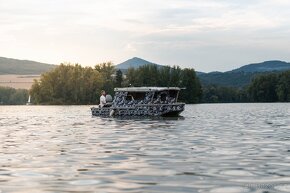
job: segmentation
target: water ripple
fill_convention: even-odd
[[[128,192],[221,192],[225,193],[236,192],[290,192],[290,174],[289,170],[290,150],[290,104],[276,104],[239,104],[187,105],[182,117],[174,119],[140,118],[121,119],[92,117],[88,106],[1,106],[0,111],[0,184],[0,192]]]

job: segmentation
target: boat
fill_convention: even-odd
[[[184,111],[185,103],[177,102],[179,94],[181,89],[177,87],[128,87],[124,88],[114,88],[115,93],[113,101],[106,101],[107,103],[102,107],[92,107],[91,110],[93,116],[114,117],[121,117],[128,116],[126,117],[137,116],[160,116],[164,117],[169,116],[179,116],[182,111]]]
[[[27,102],[26,105],[31,105],[31,97],[30,94]]]

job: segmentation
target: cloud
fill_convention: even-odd
[[[236,64],[259,59],[263,56],[279,57],[286,60],[290,60],[289,48],[290,34],[290,1],[286,0],[171,0],[164,1],[148,0],[40,0],[0,0],[0,34],[1,38],[0,51],[5,56],[33,59],[53,63],[60,61],[72,59],[82,63],[93,64],[102,60],[112,60],[117,63],[133,56],[142,56],[146,59],[162,63],[178,63],[184,66],[194,65],[198,69],[206,71],[231,68]]]

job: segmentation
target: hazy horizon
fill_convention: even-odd
[[[242,65],[272,60],[290,61],[290,15],[289,10],[290,2],[286,0],[257,0],[240,2],[236,0],[175,0],[163,1],[143,0],[139,1],[127,0],[96,0],[53,0],[47,1],[28,0],[24,2],[20,0],[12,0],[8,1],[0,0],[0,17],[1,31],[0,48],[1,56],[19,59],[25,59],[54,64],[65,62],[79,63],[83,65],[94,65],[99,62],[110,61],[117,64],[133,57],[139,57],[158,64],[175,65],[194,68],[198,71],[225,71],[240,67]]]

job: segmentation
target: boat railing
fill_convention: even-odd
[[[134,106],[168,106],[177,105],[181,105],[185,103],[171,103],[167,104],[169,103],[165,103],[163,104],[137,104]]]
[[[152,107],[161,106],[174,106],[183,105],[186,103],[173,103],[171,104],[138,104],[130,106],[113,106],[109,108],[114,109],[135,109],[137,107],[147,107],[154,106]]]

